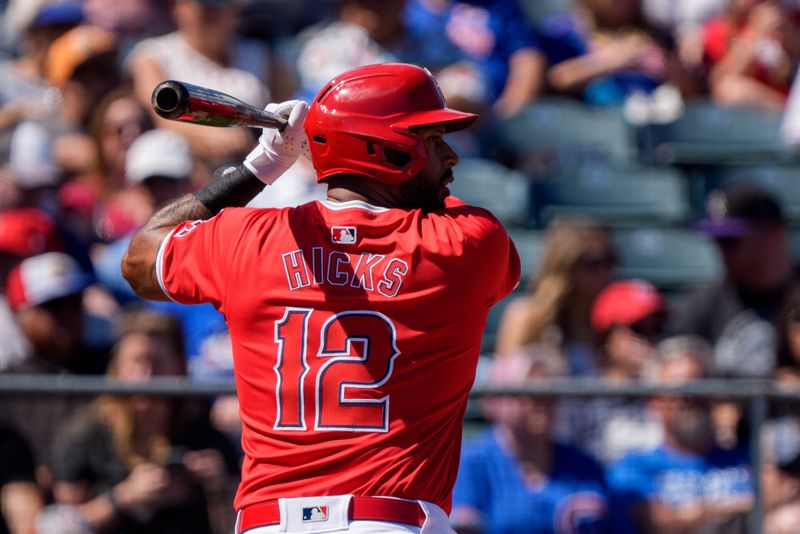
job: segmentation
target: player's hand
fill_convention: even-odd
[[[264,128],[260,137],[258,146],[247,156],[244,163],[247,168],[262,181],[269,185],[294,163],[301,154],[310,159],[307,139],[303,126],[308,107],[304,101],[292,100],[286,102],[269,104],[265,110],[287,118],[287,125],[283,131],[273,128]]]

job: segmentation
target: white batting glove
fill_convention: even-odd
[[[292,100],[280,103],[272,103],[266,106],[265,110],[287,118],[287,125],[283,131],[276,128],[263,128],[258,144],[245,159],[244,164],[254,175],[267,185],[271,184],[293,164],[301,154],[310,160],[310,154],[306,135],[303,126],[308,107],[306,102],[297,100]]]

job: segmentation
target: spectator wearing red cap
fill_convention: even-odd
[[[10,271],[24,258],[45,252],[61,250],[61,242],[53,222],[45,213],[33,208],[20,208],[0,211],[0,340],[0,371],[9,367],[12,363],[21,361],[29,353],[30,349],[25,338],[20,331],[6,300],[5,282]]]
[[[623,380],[638,379],[644,366],[650,358],[654,344],[662,333],[666,310],[664,299],[658,290],[651,283],[641,280],[623,280],[611,284],[599,294],[593,305],[591,317],[592,326],[601,340],[600,361],[602,375],[607,378]]]
[[[665,300],[657,288],[645,280],[631,279],[613,282],[601,291],[594,302],[591,313],[591,322],[600,342],[599,358],[600,377],[616,382],[640,381],[644,370],[653,357],[654,346],[661,334],[666,312]],[[659,427],[647,410],[646,403],[639,399],[598,398],[588,401],[569,401],[564,404],[559,432],[563,439],[570,441],[592,452],[603,462],[611,461],[632,450],[640,450],[657,444],[660,439]]]

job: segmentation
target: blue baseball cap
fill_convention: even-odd
[[[73,2],[57,3],[42,6],[37,12],[30,24],[28,28],[36,28],[61,25],[79,25],[84,19],[83,8],[81,4]]]

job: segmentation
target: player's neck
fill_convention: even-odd
[[[328,184],[327,198],[335,202],[360,201],[376,206],[390,208],[400,207],[400,203],[396,192],[393,186],[355,176],[339,176],[329,179]]]

